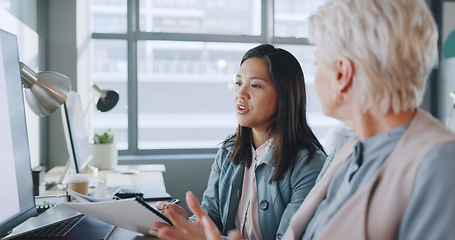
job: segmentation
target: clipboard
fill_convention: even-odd
[[[149,236],[149,231],[154,222],[163,222],[172,225],[170,220],[156,209],[148,204],[140,197],[132,198],[116,200],[93,202],[82,202],[64,203],[60,204],[83,214],[128,230],[141,233]]]

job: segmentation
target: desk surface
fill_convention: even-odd
[[[166,191],[164,180],[163,176],[161,171],[145,171],[138,174],[129,174],[131,182],[133,186],[152,186]],[[158,238],[148,236],[144,236],[143,234],[116,227],[111,234],[107,240],[135,240],[154,239]],[[64,170],[64,167],[55,167],[46,173],[45,178],[46,182],[58,181]],[[103,170],[98,172],[97,178],[102,180],[106,179],[107,174],[114,172],[110,171],[105,171]],[[44,195],[49,195],[62,194],[62,190],[55,189],[57,190],[46,191]],[[95,188],[91,188],[88,192],[95,192],[99,188],[106,187],[101,183]],[[153,202],[150,203],[153,204]]]
[[[132,185],[140,187],[141,186],[152,186],[161,190],[166,191],[163,175],[161,171],[143,171],[137,174],[126,174],[130,179]],[[113,174],[126,175],[108,170],[100,170],[95,174],[89,173],[92,178],[96,178],[101,180],[101,183],[95,188],[90,188],[89,193],[97,191],[106,186],[103,183],[103,182],[108,174]],[[48,171],[45,175],[45,182],[58,182],[64,171],[64,167],[58,166],[60,167],[55,167]],[[57,188],[52,188],[54,189],[44,191],[44,195],[48,195],[61,194],[65,192]]]

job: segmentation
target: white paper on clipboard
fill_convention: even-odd
[[[137,198],[130,198],[128,199],[114,200],[99,202],[85,202],[63,203],[62,205],[86,215],[128,230],[145,234],[151,235],[148,233],[154,222],[161,222],[169,224],[169,220],[157,210],[143,201],[142,202]]]

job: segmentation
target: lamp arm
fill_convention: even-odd
[[[108,91],[104,90],[100,90],[102,89],[96,84],[93,84],[92,86],[92,90],[96,93],[100,95],[99,97],[101,98],[105,98],[106,96],[106,92]]]
[[[83,113],[84,119],[86,115],[86,113],[87,113],[89,109],[91,104],[94,102],[95,98],[95,96],[92,96],[92,97],[88,103],[86,108],[85,109]]]
[[[38,76],[36,72],[35,72],[25,64],[22,62],[20,62],[21,73],[23,86],[27,88],[31,88],[38,80]]]

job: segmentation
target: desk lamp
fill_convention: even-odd
[[[25,89],[24,92],[25,98],[32,111],[37,115],[41,117],[47,116],[56,111],[66,100],[71,88],[71,82],[69,78],[59,73],[49,71],[36,73],[24,63],[20,62],[20,68],[22,83]],[[38,166],[33,169],[32,171],[34,186],[33,188],[35,196],[39,194],[39,186],[41,181],[44,181],[44,167]]]
[[[22,82],[25,89],[25,98],[30,107],[35,114],[41,117],[49,115],[58,109],[65,101],[71,89],[71,82],[68,77],[60,73],[48,71],[37,73],[20,61],[20,67]]]
[[[111,110],[117,103],[119,99],[119,95],[116,91],[110,90],[102,90],[98,85],[94,84],[93,86],[92,84],[92,89],[95,93],[99,99],[98,100],[96,106],[99,111],[104,112]]]

